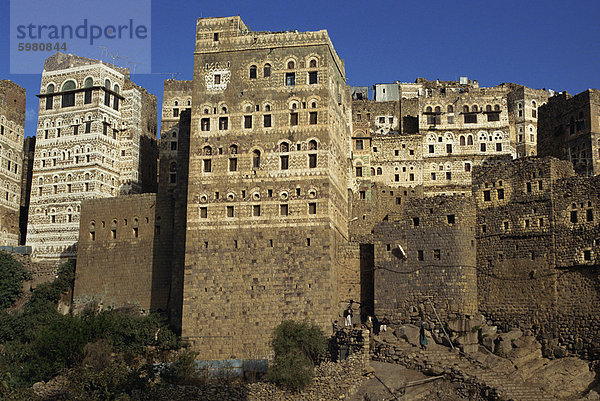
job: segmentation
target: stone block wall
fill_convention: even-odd
[[[183,311],[184,321],[182,336],[192,342],[201,359],[244,358],[263,358],[272,354],[269,343],[273,329],[284,320],[307,320],[318,325],[327,333],[343,308],[338,306],[337,272],[333,260],[340,256],[336,250],[343,239],[333,231],[315,223],[312,227],[270,227],[264,224],[257,230],[245,224],[241,226],[234,224],[229,227],[222,227],[220,232],[208,230],[195,230],[188,232]]]
[[[74,305],[82,306],[89,302],[98,303],[104,308],[136,305],[143,311],[166,311],[169,298],[171,273],[170,268],[173,235],[172,222],[172,207],[167,199],[161,199],[155,194],[141,194],[112,198],[87,200],[82,203],[80,226],[80,245],[78,254],[74,290]]]
[[[375,313],[380,319],[385,316],[394,322],[404,322],[419,318],[418,311],[423,311],[429,296],[443,321],[458,315],[473,315],[477,313],[476,255],[474,206],[471,198],[460,196],[451,197],[439,196],[430,198],[410,200],[406,203],[403,213],[394,220],[380,223],[375,227]],[[426,317],[433,319],[433,315]]]

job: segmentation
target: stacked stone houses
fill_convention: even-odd
[[[596,358],[600,350],[597,304],[600,300],[598,199],[600,192],[598,173],[599,92],[593,89],[572,97],[563,93],[549,97],[547,92],[509,83],[483,88],[473,80],[400,82],[374,85],[372,100],[368,88],[346,87],[345,68],[326,32],[253,32],[239,17],[199,18],[196,27],[193,81],[165,80],[161,113],[161,140],[156,148],[155,98],[129,80],[128,71],[94,60],[60,54],[48,58],[42,77],[38,131],[33,164],[27,240],[38,259],[78,258],[73,300],[76,309],[92,302],[103,308],[134,305],[145,311],[162,310],[202,359],[264,359],[271,355],[269,343],[272,330],[284,319],[309,320],[327,332],[350,302],[356,309],[356,323],[372,314],[400,323],[430,317],[433,305],[443,322],[481,314],[506,327],[518,325],[585,357]]]
[[[76,257],[79,232],[80,205],[82,200],[145,192],[156,191],[156,97],[129,80],[129,70],[114,67],[96,60],[58,53],[46,60],[41,82],[39,111],[27,232],[27,244],[32,247],[33,256],[38,259],[67,259]]]

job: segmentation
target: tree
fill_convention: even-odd
[[[6,252],[0,251],[0,309],[4,309],[12,306],[15,302],[22,295],[23,281],[31,278],[30,274],[24,269],[22,265]]]
[[[301,390],[311,382],[314,374],[314,366],[325,354],[327,343],[327,339],[320,328],[305,322],[301,323],[288,320],[283,322],[274,330],[272,344],[275,355],[273,363],[265,378],[279,385],[295,391]]]

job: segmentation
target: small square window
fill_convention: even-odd
[[[269,114],[265,114],[263,118],[263,125],[265,128],[270,127],[272,126],[271,119],[271,115]]]
[[[317,204],[314,202],[312,202],[308,204],[308,210],[309,214],[314,215],[316,214]]]
[[[285,155],[284,156],[280,156],[280,168],[283,170],[287,170],[289,167],[289,156]]]
[[[288,216],[289,211],[288,210],[288,204],[281,204],[280,207],[280,216]]]

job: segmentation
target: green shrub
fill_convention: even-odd
[[[123,382],[110,382],[110,374],[124,373],[123,364],[105,360],[97,361],[100,365],[84,369],[89,363],[95,352],[98,356],[111,350],[131,360],[140,357],[145,358],[149,346],[158,351],[177,349],[180,345],[178,338],[167,326],[165,321],[157,315],[143,316],[135,316],[114,311],[106,311],[99,313],[89,313],[79,316],[61,315],[56,308],[60,296],[71,288],[74,275],[74,264],[66,263],[60,269],[57,277],[53,282],[40,285],[34,290],[30,299],[22,312],[0,313],[0,341],[2,352],[0,356],[0,366],[5,366],[7,375],[0,377],[0,386],[3,382],[10,388],[30,386],[35,382],[42,380],[47,381],[58,374],[74,369],[79,372],[83,382],[88,379],[99,382],[99,388],[94,387],[94,392],[101,394],[112,389],[131,388],[135,387],[136,377],[142,374],[134,369],[127,370],[127,379]],[[87,354],[88,364],[84,359]]]
[[[327,344],[327,340],[319,327],[305,323],[300,323],[288,320],[283,322],[274,330],[272,344],[275,355],[273,363],[266,376],[267,380],[271,381],[283,387],[296,391],[300,390],[310,383],[314,374],[314,367],[325,355]]]
[[[181,385],[195,385],[197,386],[206,383],[208,376],[208,372],[198,369],[195,363],[197,353],[190,350],[183,350],[172,363],[167,366],[161,374],[164,381],[170,384]]]
[[[22,264],[15,260],[9,253],[0,250],[0,309],[4,309],[12,306],[22,295],[23,281],[31,279],[31,275],[23,268]]]

